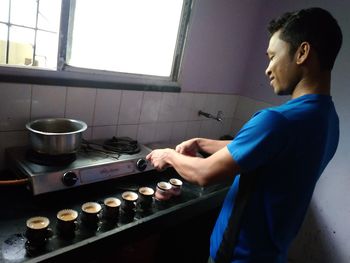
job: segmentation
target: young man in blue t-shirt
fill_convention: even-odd
[[[330,93],[331,71],[342,43],[342,33],[335,19],[326,11],[320,8],[311,8],[285,14],[276,20],[271,21],[269,27],[270,39],[267,51],[269,64],[265,72],[276,95],[291,95],[291,99],[282,105],[257,112],[243,127],[232,141],[220,141],[201,138],[196,138],[180,143],[175,149],[160,149],[152,151],[147,157],[158,170],[170,165],[185,179],[190,182],[205,185],[232,177],[234,181],[226,197],[212,233],[209,262],[286,262],[288,247],[300,228],[313,193],[316,182],[337,149],[339,134],[339,120]],[[249,197],[243,198],[239,190],[247,185]],[[209,153],[210,157],[202,158],[195,156],[199,150]]]

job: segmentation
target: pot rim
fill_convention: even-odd
[[[87,125],[85,122],[78,120],[66,118],[43,118],[41,119],[37,119],[27,123],[26,126],[27,129],[32,132],[37,134],[48,135],[56,135],[58,136],[63,135],[67,135],[79,133],[83,132],[87,129]],[[50,121],[54,121],[57,120],[61,120],[78,123],[79,124],[83,127],[78,130],[70,132],[59,132],[55,133],[51,132],[43,132],[32,128],[31,126],[36,123],[39,122]]]

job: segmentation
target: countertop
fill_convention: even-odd
[[[97,231],[86,231],[81,225],[80,219],[81,205],[86,202],[94,201],[102,204],[104,199],[111,196],[121,199],[121,194],[125,191],[129,190],[137,192],[138,188],[144,186],[155,188],[157,181],[167,181],[171,178],[181,178],[171,167],[162,172],[152,171],[103,182],[42,195],[34,196],[23,186],[0,186],[1,209],[0,216],[0,242],[1,247],[0,262],[63,262],[63,260],[82,259],[82,254],[87,259],[98,251],[100,252],[131,241],[137,238],[174,226],[201,214],[220,207],[229,188],[230,182],[215,185],[203,188],[184,181],[181,195],[177,197],[172,197],[169,201],[163,202],[154,201],[151,209],[147,213],[137,209],[134,219],[128,222],[121,222],[111,223],[101,218]],[[24,234],[26,227],[26,220],[33,216],[44,216],[50,218],[50,225],[54,234],[48,241],[44,251],[34,256],[29,256],[24,247],[26,240]],[[75,237],[71,239],[63,239],[58,236],[55,229],[56,221],[56,213],[60,210],[66,208],[76,209],[79,213],[78,224],[80,226],[76,232]]]

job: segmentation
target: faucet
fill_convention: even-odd
[[[204,112],[200,110],[199,109],[198,114],[200,117],[201,115],[207,118],[215,119],[216,120],[220,122],[222,121],[223,113],[221,110],[219,110],[216,117],[212,115],[209,113]]]

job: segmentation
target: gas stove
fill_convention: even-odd
[[[83,141],[82,145],[77,153],[59,156],[49,156],[40,154],[32,151],[28,146],[7,148],[5,152],[8,167],[7,168],[20,178],[28,178],[30,183],[29,187],[34,195],[62,190],[125,176],[144,172],[155,169],[146,160],[146,155],[151,152],[151,149],[128,138],[122,137],[122,147],[106,144],[112,140]],[[118,138],[113,137],[113,140]],[[127,144],[125,149],[125,143]]]

